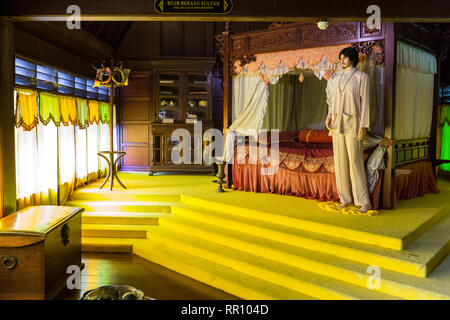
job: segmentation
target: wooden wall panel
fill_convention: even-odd
[[[161,35],[160,39],[161,47],[161,56],[184,56],[184,31],[183,33],[184,26],[184,22],[162,22],[161,25],[161,31],[160,29]]]
[[[146,98],[139,99],[135,98],[128,99],[124,98],[121,103],[122,115],[122,120],[125,121],[135,120],[137,121],[141,120],[142,121],[147,121],[150,119],[149,114],[149,107],[150,101]]]
[[[149,133],[149,125],[145,124],[124,124],[122,125],[123,133],[123,142],[124,144],[133,143],[148,143]]]
[[[145,171],[149,170],[150,159],[149,150],[151,150],[151,142],[149,138],[150,124],[154,119],[153,102],[152,72],[132,71],[129,80],[129,86],[119,89],[120,122],[119,141],[120,149],[126,152],[126,156],[121,160],[120,165],[121,169],[126,170]]]
[[[150,97],[151,89],[150,82],[150,78],[147,76],[134,76],[132,75],[129,80],[129,85],[123,88],[122,91],[122,96],[125,97]]]
[[[201,22],[189,22],[184,24],[184,42],[183,40],[184,46],[184,52],[183,52],[185,56],[205,56],[205,34],[206,28],[205,23]]]
[[[133,169],[140,170],[138,169],[148,170],[149,166],[149,150],[148,146],[124,146],[122,150],[126,152],[123,163],[123,167],[134,167]]]

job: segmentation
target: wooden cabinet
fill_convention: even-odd
[[[67,274],[67,268],[72,265],[81,268],[81,214],[85,209],[59,206],[38,206],[23,209],[0,220],[0,299],[52,299],[66,284],[67,279],[71,274]]]
[[[153,153],[153,161],[150,171],[150,175],[156,172],[171,171],[203,171],[214,172],[213,166],[203,163],[203,153],[209,141],[203,141],[203,134],[207,129],[212,128],[212,124],[202,124],[202,135],[197,137],[195,134],[195,129],[194,124],[169,124],[155,123],[152,125]],[[177,149],[183,142],[183,136],[179,137],[172,137],[172,132],[177,129],[183,129],[189,132],[190,141],[183,150]],[[188,164],[185,161],[184,152],[189,152]],[[177,163],[176,155],[181,160]]]
[[[203,163],[203,156],[202,151],[206,145],[202,138],[205,131],[213,127],[212,122],[212,69],[215,62],[215,58],[190,58],[188,59],[174,59],[152,60],[153,70],[155,78],[155,120],[151,125],[152,159],[150,174],[159,171],[213,171],[212,167]],[[184,129],[186,134],[188,131],[192,142],[178,155],[184,158],[183,152],[189,152],[191,163],[176,164],[172,158],[173,152],[183,142],[183,138],[172,137],[172,133],[178,129]],[[201,129],[194,138],[195,120],[199,126],[201,120]],[[197,152],[197,158],[194,157]]]

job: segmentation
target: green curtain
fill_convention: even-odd
[[[275,84],[269,84],[269,96],[267,110],[263,122],[263,129],[278,129],[281,131],[304,129],[310,127],[318,128],[324,126],[328,108],[326,101],[326,90],[327,81],[323,79],[319,80],[312,72],[304,72],[304,81],[300,83],[298,74],[289,74],[285,75]]]
[[[448,122],[446,122],[443,127],[442,133],[441,148],[441,157],[439,158],[446,160],[450,160],[450,126]],[[450,163],[440,164],[441,169],[445,170],[450,172]]]
[[[443,104],[445,105],[441,105],[440,125],[440,126],[444,126],[444,123],[448,123],[446,124],[450,125],[450,104]]]
[[[313,73],[305,75],[305,79],[302,84],[297,80],[297,86],[300,97],[300,105],[296,105],[299,111],[299,115],[297,118],[297,130],[311,128],[317,128],[324,127],[328,111],[326,92],[327,81],[324,79],[319,80]]]
[[[285,75],[275,84],[268,84],[269,94],[268,103],[265,116],[263,120],[263,129],[279,129],[280,131],[295,130],[296,127],[297,111],[295,106],[298,105],[298,101],[296,101],[298,97],[295,93],[297,79],[295,76]]]
[[[76,98],[77,106],[77,123],[81,129],[82,129],[89,125],[89,113],[88,108],[87,101],[88,100]]]
[[[60,111],[59,96],[47,93],[41,92],[39,95],[39,112],[40,120],[42,124],[47,125],[52,119],[56,126],[60,125],[61,112]]]
[[[109,103],[104,102],[100,102],[99,108],[100,118],[100,122],[104,124],[107,123],[109,124],[110,120],[110,107]]]

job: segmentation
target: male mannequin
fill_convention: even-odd
[[[367,74],[356,69],[358,62],[358,54],[354,48],[348,47],[340,52],[339,57],[343,71],[335,72],[328,81],[326,92],[329,108],[326,125],[333,140],[334,163],[337,189],[341,203],[340,208],[348,206],[354,202],[356,206],[361,206],[360,212],[364,213],[371,209],[370,199],[367,184],[367,180],[364,167],[362,141],[366,136],[366,131],[369,127],[369,80]]]

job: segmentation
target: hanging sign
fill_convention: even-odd
[[[165,14],[226,14],[231,12],[233,5],[232,0],[196,0],[192,1],[184,0],[155,0],[154,5],[155,9],[158,13]]]

